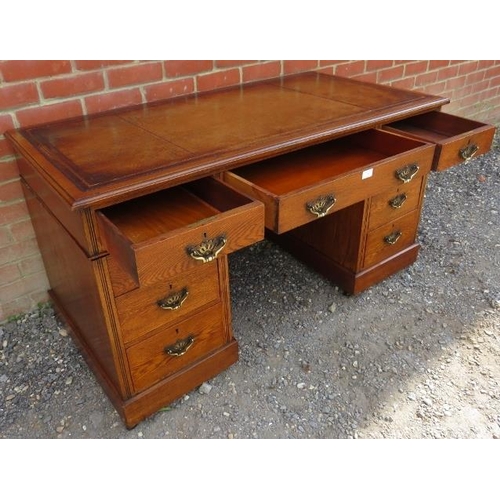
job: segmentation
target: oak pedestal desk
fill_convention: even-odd
[[[7,132],[18,153],[21,180],[51,287],[50,295],[86,360],[128,428],[222,371],[238,360],[238,348],[232,332],[227,254],[265,238],[265,232],[352,295],[415,262],[419,248],[416,238],[427,176],[431,170],[443,170],[490,149],[495,127],[439,112],[448,99],[323,74],[306,73]]]

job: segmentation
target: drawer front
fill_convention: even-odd
[[[129,203],[99,213],[99,221],[107,243],[108,250],[113,256],[138,284],[145,286],[168,279],[172,276],[194,269],[201,269],[219,256],[223,256],[261,240],[264,236],[264,207],[260,202],[239,198],[235,200],[236,206],[230,203],[234,198],[228,188],[213,180],[207,189],[217,189],[216,195],[206,192],[206,198],[214,197],[210,202],[186,190],[185,196],[180,189],[157,193],[147,198],[139,204]],[[223,204],[223,210],[213,206],[211,202]]]
[[[368,268],[394,255],[414,243],[416,236],[420,213],[417,209],[368,233],[365,248],[363,268]]]
[[[279,195],[273,193],[241,177],[236,172],[226,172],[224,177],[227,183],[231,184],[234,188],[262,201],[266,207],[266,227],[279,234],[308,223],[328,213],[329,214],[387,190],[420,183],[421,178],[427,174],[430,170],[435,149],[434,145],[423,145],[407,152],[401,153],[343,174],[333,178],[328,178],[294,191]]]
[[[420,199],[425,183],[425,176],[414,183],[404,184],[396,189],[384,192],[375,196],[371,200],[368,227],[370,231],[386,223],[402,216],[416,209],[419,205]]]
[[[433,166],[433,170],[440,171],[445,170],[458,164],[465,163],[471,159],[487,152],[490,150],[495,130],[495,127],[486,126],[474,131],[455,137],[444,142],[436,148],[436,156]]]
[[[214,261],[200,268],[173,277],[168,280],[151,285],[141,287],[115,298],[124,344],[130,343],[150,331],[180,321],[202,307],[220,300],[218,261]]]
[[[264,236],[263,215],[263,206],[259,204],[248,208],[237,210],[230,215],[226,214],[216,217],[211,221],[206,221],[192,228],[187,228],[179,233],[170,235],[160,241],[151,242],[134,249],[138,278],[140,283],[152,283],[170,276],[196,268],[200,270],[219,255],[223,256],[261,240]]]
[[[185,368],[226,344],[230,339],[227,323],[223,317],[223,309],[221,305],[215,305],[170,328],[162,329],[157,333],[137,344],[127,349],[127,355],[135,392],[139,392],[174,373]]]
[[[432,169],[440,171],[465,162],[489,151],[496,128],[490,125],[441,112],[430,112],[386,125],[384,129],[437,145]]]

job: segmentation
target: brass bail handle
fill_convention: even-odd
[[[157,305],[161,308],[165,310],[175,310],[179,309],[187,298],[189,294],[188,288],[186,287],[178,291],[175,291],[162,299],[157,301]]]
[[[410,164],[400,169],[395,172],[396,177],[404,183],[406,183],[410,182],[417,173],[419,171],[419,167],[417,163],[413,163],[415,164]]]
[[[179,339],[173,344],[164,348],[165,353],[171,356],[181,356],[185,354],[193,344],[195,339],[193,335],[190,335],[184,339]]]
[[[401,208],[406,201],[408,196],[404,193],[402,193],[389,200],[389,204],[392,208],[397,209]]]
[[[386,243],[390,245],[393,245],[399,240],[402,235],[402,232],[398,230],[384,237],[385,244]]]
[[[220,235],[216,237],[211,239],[204,239],[201,243],[197,245],[189,246],[186,249],[188,255],[195,260],[199,260],[205,263],[213,261],[221,251],[227,243],[227,239],[225,235]]]
[[[462,147],[459,151],[459,157],[464,160],[466,164],[470,159],[472,159],[479,149],[479,146],[475,144],[469,144],[463,148]]]
[[[306,203],[306,209],[311,213],[319,218],[327,215],[328,211],[335,205],[336,199],[332,193],[327,195],[323,195],[312,201]]]

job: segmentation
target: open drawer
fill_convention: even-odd
[[[264,235],[264,207],[260,202],[251,200],[233,190],[223,183],[213,178],[206,178],[181,186],[172,188],[103,209],[98,212],[98,218],[109,252],[113,254],[124,269],[141,285],[146,285],[212,261],[219,256],[225,255],[263,239]]]
[[[485,153],[490,149],[496,127],[438,111],[419,115],[386,125],[383,129],[435,144],[436,148],[432,169],[437,171],[444,170]]]
[[[397,187],[409,182],[418,182],[421,177],[429,172],[434,154],[434,145],[380,130],[372,129],[339,139],[226,172],[222,178],[237,190],[263,202],[266,207],[266,227],[279,234],[300,226],[318,218],[368,198],[385,190]]]

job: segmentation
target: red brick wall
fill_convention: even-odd
[[[315,60],[293,61],[146,61],[22,61],[0,60],[0,322],[15,314],[27,311],[47,299],[46,291],[48,284],[20,187],[14,154],[4,137],[4,132],[12,128],[87,114],[250,81],[310,70],[316,70],[450,97],[452,102],[444,111],[496,124],[500,123],[500,61],[382,61],[321,61]]]

